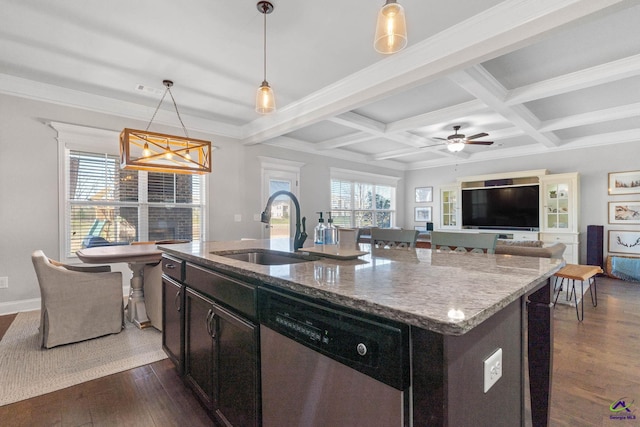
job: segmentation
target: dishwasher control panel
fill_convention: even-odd
[[[329,303],[312,301],[306,298],[259,287],[258,295],[260,323],[283,335],[357,370],[399,389],[403,389],[408,377],[408,362],[408,326],[355,313]]]

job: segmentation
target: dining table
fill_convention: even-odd
[[[148,327],[151,323],[147,315],[144,296],[144,279],[143,274],[144,266],[150,264],[156,264],[161,261],[163,252],[157,248],[156,244],[138,244],[134,245],[125,245],[103,246],[82,249],[77,251],[76,254],[83,263],[98,264],[127,263],[132,272],[132,276],[130,280],[130,291],[128,301],[126,316],[127,320],[135,325],[140,329]]]

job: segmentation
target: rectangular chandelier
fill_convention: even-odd
[[[125,128],[120,134],[120,148],[121,168],[161,172],[189,174],[203,174],[211,172],[211,142],[207,141],[133,129]]]

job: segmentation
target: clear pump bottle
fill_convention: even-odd
[[[338,233],[337,229],[333,224],[333,220],[331,216],[331,212],[327,212],[328,216],[328,221],[327,219],[328,224],[326,227],[324,237],[324,245],[336,245],[338,242]]]
[[[321,212],[317,212],[319,215],[318,225],[315,227],[314,232],[314,245],[324,245],[325,237],[325,233],[326,227],[324,223],[323,213]]]

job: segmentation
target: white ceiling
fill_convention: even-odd
[[[406,11],[410,45],[403,51],[388,57],[374,52],[372,44],[376,15],[384,0],[328,0],[318,3],[296,0],[273,0],[275,11],[267,17],[268,45],[267,79],[275,92],[279,111],[269,116],[258,116],[253,107],[256,90],[262,80],[262,16],[256,8],[256,1],[173,0],[0,0],[0,92],[122,116],[124,128],[129,118],[149,121],[162,95],[164,78],[175,81],[172,91],[187,128],[236,138],[245,144],[266,144],[402,170],[418,169],[469,161],[480,161],[640,140],[640,1],[600,0],[400,0]],[[455,156],[433,137],[446,137],[457,124],[465,135],[487,132],[493,146],[469,146]],[[168,97],[154,122],[180,126]]]

